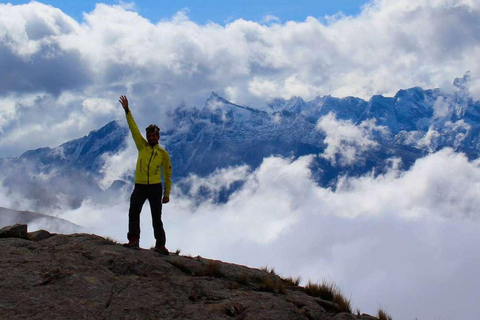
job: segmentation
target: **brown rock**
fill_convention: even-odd
[[[53,236],[52,234],[45,230],[39,230],[37,231],[28,233],[27,236],[28,239],[34,241],[39,241],[47,239]]]
[[[281,281],[278,276],[269,272],[200,257],[162,256],[152,250],[130,250],[98,236],[84,234],[62,235],[58,234],[38,242],[15,238],[0,239],[0,318],[11,319],[200,319],[316,319],[320,320],[361,319],[344,314],[335,317],[335,312],[325,310],[314,297],[309,296],[297,287],[285,287],[281,290],[260,291],[260,284],[268,277],[276,287]]]
[[[27,236],[27,225],[25,224],[16,224],[12,226],[7,226],[1,229],[0,230],[0,238],[26,238]]]

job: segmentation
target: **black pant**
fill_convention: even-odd
[[[130,199],[129,220],[129,231],[127,236],[129,240],[136,240],[140,238],[140,214],[144,203],[148,199],[150,206],[155,238],[157,241],[157,245],[164,246],[166,242],[166,237],[161,218],[162,210],[162,184],[150,184],[152,185],[135,184],[135,186]]]

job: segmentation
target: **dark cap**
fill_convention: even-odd
[[[145,129],[147,133],[157,133],[161,130],[160,129],[157,125],[152,124],[150,125]]]

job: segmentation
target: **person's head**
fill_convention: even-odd
[[[146,129],[146,137],[148,142],[150,146],[154,146],[154,145],[158,144],[159,140],[159,135],[160,129],[158,126],[151,124]]]

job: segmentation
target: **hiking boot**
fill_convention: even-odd
[[[140,249],[139,244],[139,240],[129,240],[129,242],[125,244],[123,244],[124,247],[134,249]]]
[[[164,255],[168,256],[169,254],[169,253],[168,249],[164,246],[155,246],[153,249],[163,255]]]

